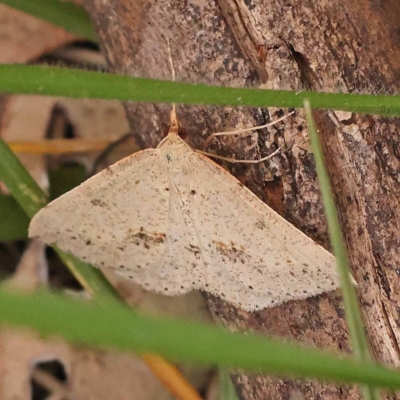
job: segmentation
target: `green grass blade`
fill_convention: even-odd
[[[92,71],[76,70],[38,66],[14,65],[0,65],[0,91],[8,93],[35,94],[81,98],[96,98],[152,102],[172,102],[188,104],[199,104],[266,107],[270,106],[279,107],[303,107],[303,101],[308,98],[316,108],[328,109],[393,116],[400,116],[400,96],[385,96],[323,93],[307,92],[276,91],[256,89],[209,86],[200,84],[192,85],[184,83],[136,78]]]
[[[95,41],[97,41],[89,16],[84,9],[69,1],[51,0],[0,0],[0,2],[9,6],[58,26],[77,36]]]
[[[364,362],[368,362],[372,359],[361,313],[358,302],[356,291],[351,279],[351,271],[338,216],[331,187],[328,173],[326,168],[322,149],[318,134],[312,114],[310,106],[310,102],[306,100],[304,104],[310,138],[314,156],[319,183],[322,195],[333,252],[336,257],[347,322],[352,343],[356,356]],[[379,398],[371,387],[364,391],[365,398],[374,399]]]
[[[36,183],[5,142],[0,137],[0,181],[4,182],[12,196],[13,196],[30,219],[46,204],[46,196]],[[105,303],[114,300],[119,299],[119,295],[116,291],[100,271],[90,265],[79,260],[71,255],[62,252],[56,248],[57,253],[85,289],[91,294],[96,297],[96,300]]]
[[[235,390],[235,388],[231,379],[230,375],[229,370],[224,368],[220,368],[218,372],[219,390],[219,395],[218,399],[221,400],[239,400]]]
[[[3,181],[10,193],[17,201],[30,219],[46,204],[46,197],[45,195],[25,168],[14,154],[7,144],[0,137],[0,181]]]
[[[27,232],[29,223],[29,219],[25,213],[21,208],[13,197],[9,196],[0,195],[0,241],[9,241],[23,239],[27,239]]]
[[[185,322],[175,319],[148,317],[132,314],[131,310],[116,303],[109,303],[107,307],[100,307],[90,302],[79,301],[45,293],[37,292],[31,296],[12,294],[0,289],[0,322],[14,326],[34,328],[42,334],[55,334],[82,345],[98,346],[142,353],[154,352],[172,360],[222,366],[244,368],[250,371],[272,373],[282,376],[311,377],[348,383],[372,384],[394,390],[400,388],[400,373],[394,370],[355,360],[349,357],[336,357],[316,349],[265,338],[254,334],[231,333],[221,328],[193,322]]]
[[[111,302],[117,302],[124,304],[119,294],[98,268],[96,268],[89,264],[82,261],[70,254],[66,253],[55,247],[53,247],[59,257],[86,291],[99,303],[103,305],[107,305]]]

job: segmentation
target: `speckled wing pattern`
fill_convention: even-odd
[[[170,295],[182,294],[194,289],[205,290],[247,310],[252,311],[276,305],[286,301],[305,298],[335,289],[338,283],[333,256],[277,214],[232,176],[208,158],[195,152],[176,135],[168,135],[157,148],[141,151],[120,161],[49,204],[33,218],[29,231],[29,237],[37,237],[97,266],[112,268],[119,274],[140,284],[147,289]]]

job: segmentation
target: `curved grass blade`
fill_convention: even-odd
[[[304,99],[309,99],[315,108],[339,110],[370,114],[376,114],[390,116],[400,116],[400,96],[320,93],[304,91],[300,92],[264,90],[260,89],[220,87],[200,84],[194,85],[184,83],[137,78],[98,72],[38,66],[12,65],[0,65],[0,90],[7,93],[34,94],[80,98],[91,98],[114,99],[123,101],[162,102],[179,103],[263,107],[303,107]]]
[[[351,271],[349,262],[346,251],[343,237],[331,187],[329,176],[326,168],[322,149],[309,101],[305,100],[304,105],[308,128],[310,138],[314,157],[326,215],[329,233],[334,255],[336,257],[347,323],[349,328],[349,332],[356,356],[362,361],[366,362],[370,362],[372,358],[359,305],[355,288],[351,278]],[[379,399],[378,395],[372,387],[365,387],[363,396],[367,399]]]
[[[147,317],[132,313],[129,309],[116,303],[109,303],[107,307],[101,307],[94,304],[45,293],[38,292],[30,296],[10,293],[0,289],[0,322],[14,326],[34,328],[43,335],[54,334],[59,335],[70,341],[84,345],[114,348],[123,351],[133,351],[141,353],[154,352],[172,360],[239,368],[258,373],[265,372],[278,375],[320,379],[345,383],[355,383],[368,384],[393,390],[400,389],[400,372],[352,358],[335,356],[317,349],[266,338],[252,333],[245,334],[229,332],[220,327],[209,326],[195,322],[185,322],[175,319]]]

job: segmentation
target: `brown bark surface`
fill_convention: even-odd
[[[396,0],[381,2],[373,0],[346,1],[222,0],[112,0],[86,0],[85,3],[95,22],[105,55],[116,73],[171,80],[166,39],[170,40],[178,80],[197,83],[299,90],[306,88],[335,92],[361,92],[396,91],[400,75],[400,3]],[[399,366],[399,250],[399,121],[337,112],[317,112],[316,116],[322,139],[355,279],[372,350],[379,361],[395,366]],[[329,246],[312,156],[301,110],[297,110],[295,118],[290,118],[270,129],[255,133],[245,139],[231,138],[222,139],[211,148],[222,155],[233,155],[237,158],[256,158],[267,154],[280,146],[294,145],[289,150],[267,164],[252,166],[228,166],[232,173],[271,206],[302,230],[325,246]],[[237,310],[217,299],[209,299],[215,318],[232,329],[251,329],[292,339],[323,348],[350,351],[340,292],[335,292],[251,314]],[[211,132],[260,124],[282,114],[276,109],[242,109],[192,106],[180,106],[177,111],[182,124],[189,132],[188,141],[198,149]],[[235,381],[243,399],[327,398],[332,399],[356,399],[359,395],[355,388],[326,385],[312,381],[302,382],[269,377],[238,374]],[[160,140],[168,122],[170,105],[128,104],[127,110],[131,126],[143,147],[155,147]]]

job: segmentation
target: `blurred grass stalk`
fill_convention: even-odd
[[[91,71],[29,65],[0,65],[0,92],[12,94],[29,94],[70,97],[75,98],[96,98],[125,101],[159,102],[189,104],[217,105],[261,107],[303,107],[304,99],[309,99],[315,108],[392,116],[400,116],[400,96],[378,95],[363,95],[339,93],[322,93],[303,91],[298,92],[290,91],[223,87],[200,84],[195,85],[186,83],[139,78]]]
[[[343,298],[345,313],[350,335],[355,354],[360,360],[369,363],[372,359],[366,334],[361,312],[358,301],[355,286],[352,281],[350,265],[348,259],[332,190],[328,173],[324,159],[323,151],[309,101],[305,100],[304,105],[308,128],[310,138],[321,192],[325,211],[330,239],[334,255],[335,255]],[[363,391],[365,399],[378,400],[379,398],[377,391],[371,387],[365,387]]]
[[[355,383],[368,384],[393,390],[400,389],[400,375],[398,371],[355,359],[346,355],[336,356],[315,348],[264,337],[253,333],[231,333],[221,327],[211,326],[192,321],[189,322],[165,317],[153,317],[134,314],[126,307],[121,307],[117,302],[111,303],[106,307],[89,302],[46,293],[37,292],[30,296],[9,293],[3,289],[0,293],[0,323],[7,323],[13,326],[33,328],[43,335],[59,335],[72,342],[103,348],[113,348],[121,351],[145,353],[152,352],[162,355],[172,360],[218,366],[229,368],[242,368],[249,372],[258,373],[264,372],[284,377],[300,377],[308,379],[312,378],[343,383]]]

